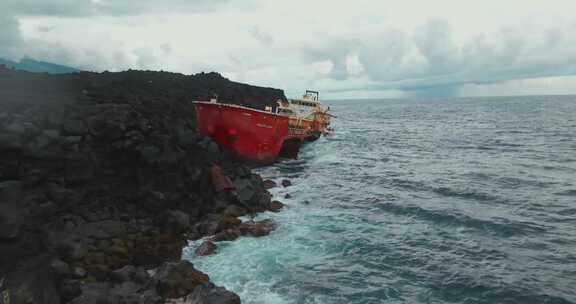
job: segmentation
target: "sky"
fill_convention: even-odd
[[[325,98],[382,98],[570,94],[576,92],[576,0],[353,0],[11,0],[0,0],[0,58],[18,60],[26,56],[36,59],[94,71],[117,71],[131,69],[163,70],[188,74],[216,71],[233,80],[261,86],[281,88],[290,96],[298,96],[307,89],[319,90]]]

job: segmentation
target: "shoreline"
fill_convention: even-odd
[[[55,76],[0,70],[0,88],[19,76],[28,81],[26,86],[8,91],[10,99],[3,99],[0,114],[0,220],[0,293],[12,303],[161,303],[184,297],[191,303],[241,303],[237,295],[210,282],[209,274],[200,273],[190,262],[181,259],[182,251],[188,240],[213,235],[213,241],[266,235],[276,227],[274,222],[242,222],[237,217],[251,213],[280,210],[283,204],[273,200],[264,181],[247,166],[236,162],[209,139],[199,136],[195,130],[194,111],[184,98],[176,100],[166,97],[147,97],[148,93],[113,83],[95,89],[96,81],[87,86],[92,92],[75,88],[71,91],[81,94],[66,102],[46,95],[30,96],[31,88],[43,81],[54,81],[62,77],[83,77],[87,74]],[[131,72],[88,75],[106,80],[125,77],[126,85],[135,86],[129,80],[133,75],[142,76],[143,85],[148,82],[148,72]],[[232,187],[222,189],[215,180],[215,170],[227,179]],[[110,85],[124,93],[116,101],[101,96],[111,91]],[[254,96],[261,93],[257,87],[235,84],[250,87]],[[154,73],[153,77],[163,77],[164,73]],[[221,80],[223,88],[228,80]]]

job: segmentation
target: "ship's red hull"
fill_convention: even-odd
[[[272,113],[234,105],[206,102],[194,102],[197,115],[198,126],[201,134],[212,137],[220,147],[233,151],[238,156],[244,159],[261,163],[267,163],[274,162],[278,157],[283,144],[288,134],[289,118]]]

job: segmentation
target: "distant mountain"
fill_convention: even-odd
[[[39,73],[60,74],[72,73],[76,72],[80,72],[81,70],[66,66],[47,62],[39,61],[29,58],[24,58],[17,62],[4,59],[0,58],[0,65],[4,65],[9,68],[26,71]]]

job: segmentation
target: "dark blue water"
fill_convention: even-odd
[[[333,122],[337,132],[305,147],[300,159],[262,169],[261,174],[276,179],[291,178],[294,187],[273,190],[275,194],[290,207],[282,213],[261,215],[276,219],[282,226],[270,236],[258,239],[247,238],[221,245],[219,254],[204,259],[187,255],[199,268],[209,273],[215,282],[239,293],[245,303],[576,303],[576,96],[564,97],[534,97],[419,100],[338,101],[329,104],[338,118]],[[291,199],[282,199],[285,193],[293,194]]]

